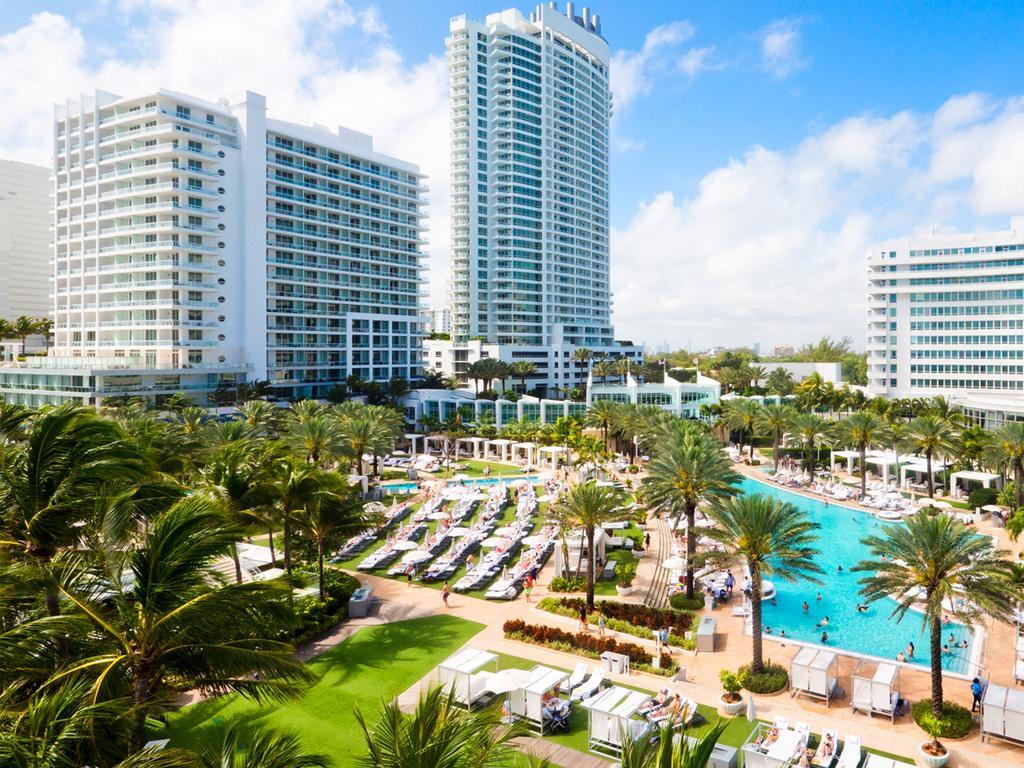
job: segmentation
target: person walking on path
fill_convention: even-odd
[[[524,582],[524,593],[527,603],[531,603],[531,593],[533,585],[533,580],[532,576],[528,574]]]
[[[651,537],[649,532],[648,531],[645,535],[645,540],[644,538],[645,545],[645,549],[650,549],[651,545]]]
[[[979,678],[975,677],[970,685],[972,696],[972,707],[971,711],[974,712],[981,708],[981,704],[983,691],[983,687]]]
[[[579,627],[580,631],[588,631],[587,612],[586,603],[580,608],[579,619]]]
[[[606,620],[603,613],[598,612],[597,623],[599,636],[603,638],[605,636]]]
[[[449,604],[450,588],[448,582],[446,581],[443,586],[441,594],[442,599],[444,604],[447,609],[451,607]]]

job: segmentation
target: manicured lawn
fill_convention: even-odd
[[[491,477],[503,476],[524,475],[523,469],[514,465],[470,459],[461,458],[451,461],[452,466],[459,465],[464,465],[465,469],[449,469],[446,475],[444,468],[435,474],[436,477],[451,477],[457,474],[462,474],[472,477],[482,477],[484,468],[488,468]]]
[[[168,727],[152,734],[151,738],[170,738],[172,746],[197,747],[216,735],[229,722],[260,724],[298,735],[309,749],[330,755],[338,768],[353,765],[354,757],[364,751],[363,737],[353,713],[356,706],[372,721],[382,700],[395,698],[430,672],[433,668],[484,628],[481,624],[447,616],[432,617],[365,628],[334,648],[311,661],[308,666],[318,679],[298,698],[281,703],[257,704],[237,696],[221,697],[184,708],[168,717]]]

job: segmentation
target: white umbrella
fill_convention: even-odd
[[[495,694],[502,694],[521,689],[529,683],[531,676],[530,671],[521,669],[507,669],[498,672],[490,676],[484,686],[485,690]]]
[[[419,548],[419,544],[410,540],[400,540],[393,545],[393,549],[401,551],[411,551]]]
[[[546,543],[548,539],[544,536],[540,535],[532,535],[525,537],[522,541],[522,543],[527,546],[530,547]]]
[[[428,513],[428,519],[435,520],[442,520],[447,518],[450,516],[448,512],[440,511]]]
[[[465,536],[472,532],[470,529],[465,527],[455,527],[448,530],[444,535],[449,538],[457,538]]]
[[[505,526],[497,529],[493,532],[495,536],[502,537],[508,537],[513,535],[517,532],[513,527],[509,526]]]
[[[481,542],[481,547],[486,548],[494,548],[508,544],[508,539],[492,536]]]
[[[756,722],[756,716],[755,707],[754,703],[753,696],[748,695],[748,702],[746,712],[746,718],[751,722]]]
[[[991,504],[989,505],[985,505],[980,508],[984,511],[995,513],[1002,513],[1002,508],[997,505]]]
[[[556,497],[550,494],[546,494],[538,497],[538,502],[542,502],[546,503],[554,501]]]
[[[686,567],[686,562],[684,558],[676,556],[675,557],[671,557],[662,562],[662,567],[671,570],[680,569]]]
[[[432,558],[433,556],[431,553],[425,550],[421,550],[417,549],[409,552],[402,558],[403,562],[410,563],[416,563],[423,562]]]
[[[947,509],[952,508],[952,504],[948,502],[941,500],[937,500],[933,501],[929,501],[930,505],[936,508],[943,509]]]

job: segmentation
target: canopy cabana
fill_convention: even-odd
[[[862,658],[857,661],[852,677],[852,687],[851,708],[855,711],[865,712],[869,717],[875,714],[887,716],[894,721],[896,712],[895,703],[899,696],[899,685],[900,667],[896,664],[885,662],[877,662]]]
[[[556,469],[559,455],[567,453],[567,449],[562,446],[543,446],[538,449],[542,459],[545,454],[549,459],[552,470]]]
[[[575,572],[578,564],[582,574],[589,566],[589,560],[586,550],[586,539],[581,529],[575,529],[566,536],[566,548],[568,556],[568,562],[563,562],[563,547],[555,547],[555,576],[563,576],[567,572]],[[603,528],[597,527],[594,534],[594,552],[596,561],[600,563],[607,563],[606,550],[608,535]],[[599,577],[601,572],[595,569],[595,579]]]
[[[989,682],[982,701],[981,731],[983,740],[995,738],[1024,745],[1024,693],[1015,688],[1009,688]]]
[[[533,731],[542,735],[544,734],[544,695],[565,683],[570,676],[566,672],[539,665],[530,670],[530,680],[524,687],[510,692],[508,698],[510,715],[514,718],[524,720]]]
[[[637,736],[646,725],[643,721],[631,719],[637,710],[650,698],[648,694],[613,686],[590,701],[588,707],[588,747],[591,752],[620,756],[625,734]]]
[[[877,453],[879,454],[868,455],[865,460],[865,463],[879,468],[882,478],[883,484],[888,485],[890,477],[890,467],[895,467],[900,464],[900,460],[895,454],[887,453]]]
[[[455,458],[461,458],[461,448],[464,444],[468,443],[472,445],[472,454],[473,458],[479,459],[480,457],[481,444],[486,442],[486,438],[474,437],[462,437],[456,439]]]
[[[796,696],[802,694],[825,700],[827,707],[836,692],[838,681],[838,655],[830,650],[805,647],[798,652],[791,661],[790,678],[790,687],[791,695]]]
[[[466,648],[455,653],[438,666],[438,680],[444,691],[451,691],[455,702],[468,708],[487,694],[486,688],[488,680],[497,670],[498,658],[496,654],[473,648]],[[493,665],[493,671],[483,669]]]
[[[908,472],[927,477],[928,473],[927,461],[915,455],[909,462],[900,465],[900,480],[901,486],[906,486]],[[931,472],[932,476],[943,470],[949,466],[949,464],[940,460],[933,458]]]
[[[535,465],[534,454],[537,447],[536,443],[530,442],[515,442],[512,447],[512,453],[513,461],[519,461],[521,455],[525,460],[526,464],[531,465]]]
[[[833,450],[830,454],[830,472],[835,473],[836,459],[841,459],[846,461],[848,474],[853,474],[854,460],[858,460],[860,455],[858,450],[841,450],[837,451]]]
[[[484,445],[484,450],[485,458],[489,455],[504,461],[508,461],[509,449],[514,443],[514,441],[502,438],[487,440]]]
[[[1002,476],[998,474],[975,471],[959,471],[951,474],[950,479],[950,489],[951,493],[954,497],[958,497],[958,481],[965,481],[963,487],[966,492],[969,482],[980,482],[984,488],[991,488],[993,481],[999,489],[1002,485]]]
[[[424,436],[416,433],[408,433],[403,436],[405,440],[408,440],[410,444],[410,448],[409,453],[412,455],[419,453],[418,446],[418,441]],[[425,445],[423,450],[426,450]]]

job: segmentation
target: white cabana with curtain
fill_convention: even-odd
[[[419,453],[418,446],[418,441],[423,438],[423,435],[412,433],[408,433],[403,436],[405,440],[408,440],[410,444],[410,448],[409,453],[414,456]]]
[[[866,659],[858,659],[852,677],[852,687],[851,708],[855,711],[864,712],[870,717],[876,713],[895,720],[895,704],[899,694],[899,677],[900,667],[896,664],[885,662],[877,662]]]
[[[441,686],[445,691],[452,691],[454,702],[466,707],[472,707],[475,702],[487,695],[487,682],[497,670],[498,657],[493,653],[473,648],[465,648],[455,653],[438,666],[438,679]],[[487,671],[486,667],[494,667]]]
[[[562,446],[543,446],[538,449],[542,460],[546,456],[550,462],[550,465],[552,470],[556,469],[559,456],[567,453],[566,448]]]
[[[847,465],[847,472],[853,475],[854,467],[854,461],[859,459],[859,451],[853,450],[841,450],[837,451],[833,450],[830,455],[830,471],[834,474],[837,461],[837,459],[845,460]]]
[[[901,464],[900,469],[900,480],[901,486],[908,487],[907,474],[911,473],[924,476],[927,483],[928,470],[927,461],[917,456],[913,456],[905,463]],[[933,458],[931,474],[934,475],[943,470],[949,466],[946,462]]]
[[[895,454],[889,453],[872,453],[866,457],[865,462],[870,466],[877,467],[880,472],[883,483],[888,485],[890,480],[890,467],[894,468],[900,463],[900,459]]]
[[[513,461],[520,461],[521,458],[525,460],[525,463],[532,466],[536,464],[535,459],[535,452],[537,445],[532,442],[518,442],[513,444],[512,451]]]
[[[545,718],[544,709],[544,696],[555,688],[564,684],[569,679],[569,673],[539,665],[529,671],[529,680],[524,687],[508,692],[508,706],[510,715],[514,718],[524,720],[534,732],[543,735]]]
[[[994,482],[996,488],[1002,488],[1002,476],[997,474],[975,471],[960,471],[953,473],[950,477],[951,493],[954,497],[959,498],[959,494],[958,481],[963,481],[963,491],[969,491],[969,482],[980,482],[984,488],[990,488]]]
[[[468,443],[472,446],[472,454],[473,458],[480,459],[481,444],[487,441],[485,438],[477,437],[463,437],[456,439],[455,457],[460,459],[462,446]]]
[[[827,706],[835,693],[838,683],[838,655],[831,651],[809,647],[804,647],[791,660],[790,679],[790,687],[791,695],[796,696],[802,694],[825,700]]]
[[[484,445],[485,458],[489,455],[504,461],[508,461],[509,451],[514,441],[502,438],[488,440]]]

